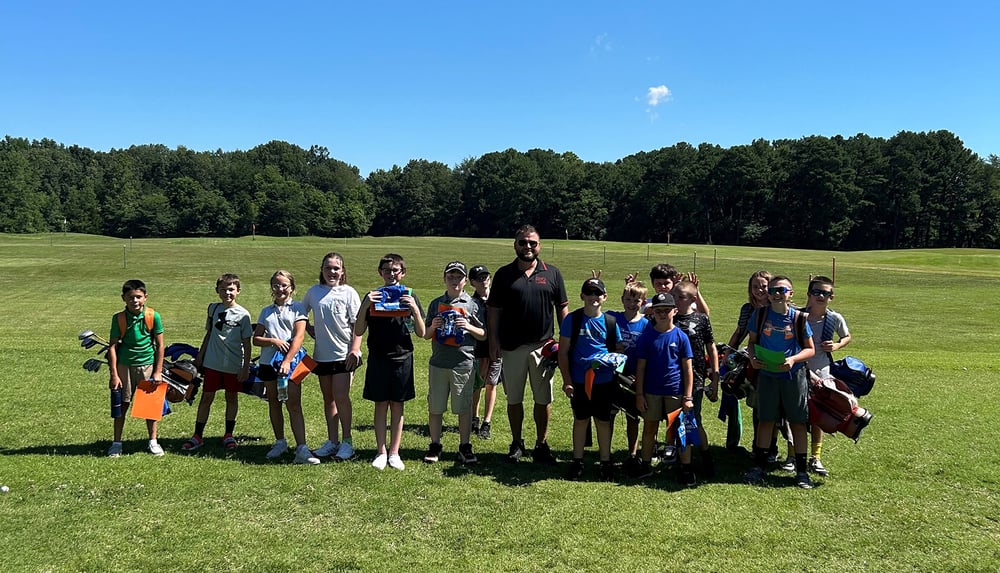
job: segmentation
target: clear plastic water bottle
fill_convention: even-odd
[[[111,390],[110,392],[110,396],[111,418],[122,418],[122,390],[120,386],[119,387]]]
[[[287,401],[288,397],[288,376],[284,375],[279,375],[276,382],[277,386],[277,399],[281,402]]]

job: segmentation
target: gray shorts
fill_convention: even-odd
[[[756,409],[760,420],[766,422],[773,422],[783,418],[792,423],[808,423],[808,370],[803,364],[792,375],[784,374],[777,374],[761,371],[758,376],[757,397],[757,404]]]

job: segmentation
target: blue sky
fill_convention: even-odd
[[[274,139],[328,147],[332,156],[358,167],[363,175],[421,158],[453,165],[466,158],[509,148],[572,151],[586,161],[609,161],[681,142],[734,146],[755,140],[858,134],[889,137],[900,131],[950,130],[982,157],[1000,153],[1000,34],[995,29],[1000,13],[997,3],[957,1],[723,2],[520,2],[272,2],[56,2],[41,0],[0,4],[0,133],[104,150],[148,143],[199,150],[245,150]]]

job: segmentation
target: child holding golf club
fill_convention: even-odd
[[[144,380],[152,380],[155,384],[163,383],[162,372],[164,358],[163,327],[159,313],[146,306],[147,291],[144,281],[133,279],[123,283],[121,296],[126,308],[113,316],[110,331],[111,344],[107,353],[110,376],[109,388],[113,391],[121,390],[122,405],[120,415],[113,421],[113,441],[107,452],[108,457],[119,457],[122,453],[122,436],[126,413],[138,384]],[[148,449],[153,456],[163,456],[164,452],[157,440],[158,420],[146,420],[149,438]]]
[[[235,301],[241,290],[239,276],[226,273],[217,278],[215,289],[221,302],[209,304],[205,326],[205,335],[195,360],[195,366],[203,371],[203,392],[199,402],[194,433],[190,439],[181,446],[184,451],[192,451],[204,445],[203,434],[216,393],[219,389],[224,389],[226,405],[224,435],[221,444],[228,450],[234,450],[238,445],[233,435],[238,411],[238,396],[244,381],[248,378],[251,359],[251,339],[253,332],[251,325],[250,313]]]

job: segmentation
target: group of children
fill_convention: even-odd
[[[295,444],[294,464],[319,464],[321,456],[343,461],[353,458],[351,386],[353,371],[362,364],[361,341],[367,331],[367,363],[363,397],[374,402],[375,468],[406,468],[399,454],[405,402],[415,397],[412,335],[432,341],[428,372],[428,432],[431,440],[423,461],[431,464],[441,458],[443,416],[449,403],[459,422],[458,462],[476,464],[471,435],[489,438],[501,367],[488,354],[485,301],[490,291],[490,274],[484,265],[468,268],[460,260],[447,263],[443,275],[445,291],[423,311],[418,298],[401,284],[406,272],[404,257],[389,253],[377,265],[384,286],[361,297],[348,283],[343,256],[333,251],[322,259],[318,283],[310,288],[301,302],[294,300],[295,281],[291,273],[279,269],[270,278],[272,301],[251,325],[250,313],[236,302],[241,284],[236,274],[221,275],[215,285],[220,301],[208,306],[204,336],[194,364],[203,372],[204,383],[193,435],[181,448],[188,452],[204,445],[203,434],[216,392],[224,389],[226,401],[224,447],[233,450],[239,393],[250,374],[251,346],[261,347],[256,378],[264,382],[275,443],[266,456],[276,460],[288,451],[284,420],[287,411]],[[653,297],[635,275],[628,275],[621,299],[623,312],[604,311],[608,291],[598,271],[581,286],[582,309],[567,315],[560,326],[558,363],[573,412],[573,459],[566,478],[579,479],[585,472],[583,457],[591,420],[596,427],[601,478],[612,479],[611,445],[615,410],[627,410],[627,474],[638,479],[652,475],[654,448],[661,421],[678,411],[694,418],[698,431],[679,451],[678,482],[689,487],[714,476],[715,469],[701,417],[703,399],[718,400],[720,363],[707,307],[694,274],[683,275],[665,263],[650,270]],[[753,468],[744,476],[751,484],[765,481],[768,462],[777,461],[771,435],[787,423],[790,454],[783,467],[795,472],[798,486],[812,488],[808,472],[828,475],[820,460],[823,431],[813,427],[811,451],[807,457],[809,373],[827,376],[832,354],[852,340],[844,318],[827,307],[833,298],[833,281],[823,276],[810,279],[808,305],[800,310],[790,304],[794,293],[790,278],[761,271],[750,276],[747,299],[729,343],[734,348],[749,336],[748,352],[757,375],[754,409]],[[159,314],[146,306],[146,286],[132,279],[122,286],[126,320],[114,319],[111,326],[110,388],[123,390],[122,416],[114,419],[114,439],[107,455],[120,456],[124,416],[135,388],[141,380],[163,381],[163,329]],[[313,372],[320,380],[328,438],[315,452],[307,448],[300,385],[290,381],[307,333],[315,339]],[[724,398],[719,416],[728,418],[727,449],[738,450],[742,423],[739,401]],[[147,421],[150,453],[163,456],[155,421]],[[482,421],[477,417],[481,393],[485,387],[486,407]],[[699,444],[699,467],[694,470],[692,444]],[[468,281],[476,289],[472,296],[465,292]],[[624,353],[621,363],[609,358]],[[386,304],[393,291],[399,299]]]
[[[248,311],[236,302],[241,286],[237,274],[222,274],[215,283],[220,302],[208,305],[205,334],[194,361],[204,380],[193,436],[181,446],[184,451],[194,451],[204,444],[203,434],[216,393],[224,389],[226,403],[223,447],[232,450],[239,446],[233,435],[238,411],[238,396],[250,375],[252,345],[261,348],[256,377],[263,383],[275,442],[265,457],[277,460],[289,450],[283,413],[287,412],[295,445],[294,464],[319,464],[322,456],[341,461],[354,457],[350,388],[354,370],[362,364],[361,341],[367,331],[368,358],[363,397],[375,403],[374,425],[376,441],[375,469],[406,468],[399,454],[403,425],[403,404],[415,397],[412,335],[432,340],[428,399],[430,446],[424,461],[435,462],[441,454],[442,419],[449,400],[460,424],[459,460],[466,464],[477,463],[470,439],[473,430],[482,437],[490,438],[490,421],[500,378],[500,364],[489,359],[481,344],[486,339],[484,302],[489,295],[490,273],[484,265],[475,266],[470,272],[461,261],[450,262],[444,270],[445,293],[432,301],[425,315],[416,296],[401,284],[407,270],[402,256],[390,253],[380,259],[378,269],[384,285],[361,296],[348,284],[343,255],[333,252],[323,256],[318,283],[310,288],[301,302],[294,299],[296,288],[293,274],[279,269],[270,278],[272,303],[260,311],[254,327]],[[122,454],[121,434],[126,413],[137,385],[144,380],[162,383],[164,353],[162,324],[159,314],[146,306],[146,285],[140,280],[129,280],[122,286],[125,326],[113,319],[111,329],[113,344],[109,354],[110,388],[123,394],[122,414],[114,419],[114,439],[107,453],[113,458]],[[301,358],[306,333],[315,338],[312,373],[319,378],[327,427],[327,441],[314,452],[307,447],[300,383],[289,379]],[[147,421],[152,455],[164,455],[157,439],[157,421]],[[473,415],[473,403],[486,387],[485,417],[481,424]],[[383,299],[391,288],[402,289],[391,311],[383,310]],[[476,289],[471,297],[465,291],[468,279]]]

